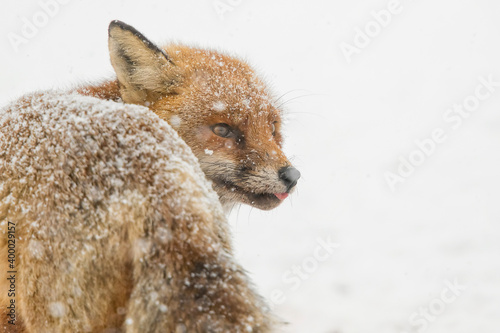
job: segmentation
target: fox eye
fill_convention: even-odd
[[[271,124],[272,135],[275,136],[276,132],[276,129],[275,124],[278,122],[276,121]]]
[[[219,123],[215,125],[212,128],[213,133],[217,135],[218,136],[226,138],[230,136],[232,133],[230,126],[224,123]]]

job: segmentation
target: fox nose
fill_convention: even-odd
[[[297,182],[301,175],[299,171],[296,168],[292,167],[282,167],[278,172],[279,178],[284,182],[287,187],[287,192],[289,192],[297,183]]]

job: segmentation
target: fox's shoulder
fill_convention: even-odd
[[[143,143],[148,142],[148,137],[154,137],[156,142],[166,141],[170,146],[183,150],[187,158],[190,158],[187,146],[169,124],[161,119],[144,106],[122,103],[91,96],[87,96],[75,91],[43,91],[25,95],[2,108],[0,112],[0,123],[3,135],[13,136],[13,133],[6,130],[22,131],[16,136],[21,139],[43,138],[55,145],[69,145],[71,140],[88,140],[88,133],[92,134],[92,139],[98,140],[114,138],[118,140],[132,133],[141,138]],[[29,129],[29,135],[23,132],[22,129]],[[63,140],[58,142],[56,138]]]

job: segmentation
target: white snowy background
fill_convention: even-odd
[[[244,57],[263,74],[286,103],[286,151],[303,174],[296,192],[279,208],[268,213],[245,207],[233,211],[230,217],[238,260],[248,269],[259,291],[272,303],[276,313],[290,323],[281,331],[299,333],[421,333],[500,333],[500,84],[500,27],[500,2],[492,0],[345,0],[341,1],[187,0],[110,1],[84,0],[49,0],[0,1],[0,104],[32,90],[64,87],[113,75],[107,52],[107,24],[115,18],[133,25],[156,43],[175,41],[212,47]],[[398,175],[398,168],[407,173],[391,188],[386,175]],[[445,140],[433,145],[429,141],[436,129]],[[401,160],[417,160],[416,167],[401,166]],[[470,111],[454,112],[453,107],[466,103]],[[341,49],[358,48],[349,58]],[[427,143],[425,156],[415,141]],[[37,31],[27,31],[26,24],[37,24]],[[335,243],[328,251],[320,246],[327,243]],[[385,21],[383,28],[374,16]],[[371,37],[362,37],[367,29]],[[481,80],[492,81],[486,87]],[[390,22],[386,12],[392,10]]]

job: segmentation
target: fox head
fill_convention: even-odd
[[[109,27],[109,47],[111,62],[116,73],[122,102],[144,105],[170,124],[190,147],[197,158],[206,176],[211,180],[223,206],[228,207],[240,202],[265,210],[278,206],[294,188],[300,176],[299,171],[293,167],[282,151],[281,115],[266,87],[249,65],[237,59],[212,51],[171,44],[161,49],[134,28],[120,21],[112,21]]]

